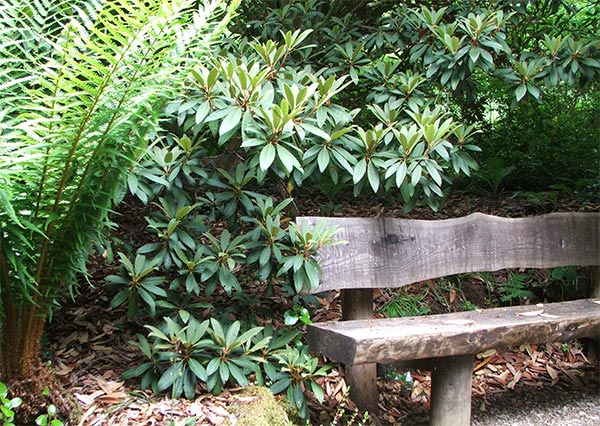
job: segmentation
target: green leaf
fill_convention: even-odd
[[[397,187],[400,188],[406,177],[407,173],[407,167],[406,162],[403,161],[398,168],[398,169],[395,176],[395,182]]]
[[[167,297],[167,294],[165,290],[157,286],[154,281],[151,280],[147,278],[142,282],[141,287],[150,293],[163,297]],[[162,278],[160,278],[160,282],[162,282]],[[156,277],[154,278],[158,278],[160,277]]]
[[[200,124],[203,123],[211,111],[209,102],[202,102],[197,108],[195,115],[195,120],[196,124]]]
[[[164,372],[158,382],[158,390],[163,391],[171,387],[178,376],[178,368],[177,364],[173,364]]]
[[[214,358],[212,359],[211,359],[206,368],[206,375],[211,376],[219,370],[221,362],[221,358]]]
[[[267,170],[272,164],[275,158],[276,154],[276,149],[273,144],[267,143],[262,149],[259,156],[259,165],[261,170]]]
[[[285,391],[291,385],[292,381],[292,379],[288,377],[286,377],[273,383],[269,389],[270,389],[273,394],[278,394]]]
[[[222,136],[229,132],[238,126],[241,120],[242,116],[242,112],[241,108],[233,107],[231,111],[227,114],[221,123],[219,129],[219,136]]]
[[[329,142],[331,138],[329,134],[323,130],[313,125],[306,122],[302,122],[300,126],[303,129],[307,132],[319,137]]]
[[[307,277],[309,281],[310,287],[312,289],[314,289],[318,287],[319,279],[319,275],[317,270],[309,261],[305,261],[303,266]]]
[[[195,394],[196,382],[197,382],[196,377],[190,370],[186,368],[183,373],[183,388],[184,394],[187,399],[193,399]]]
[[[265,246],[267,247],[264,247],[260,254],[259,261],[259,265],[263,266],[267,264],[271,258],[272,251],[271,247]]]
[[[373,164],[372,160],[368,165],[367,170],[369,182],[372,188],[375,193],[378,191],[380,182],[379,175],[377,170]]]
[[[125,302],[129,297],[131,292],[129,288],[122,290],[114,296],[109,305],[113,308],[118,306]]]
[[[411,184],[413,187],[417,186],[420,180],[422,173],[422,168],[420,165],[416,165],[411,174]]]
[[[243,344],[250,341],[252,338],[263,330],[263,327],[254,327],[246,331],[237,339],[238,345]]]
[[[219,368],[219,374],[221,378],[221,380],[225,385],[229,379],[230,374],[229,365],[226,361],[221,361]]]
[[[322,388],[314,381],[311,380],[310,383],[311,389],[315,397],[319,402],[320,403],[322,403],[324,399],[324,392]]]
[[[3,399],[7,397],[8,391],[7,386],[2,382],[0,382],[0,398]]]
[[[229,363],[229,370],[231,374],[237,383],[239,385],[244,387],[248,385],[248,381],[246,377],[243,373],[241,369],[236,365],[232,363]]]
[[[365,159],[361,159],[356,165],[354,169],[353,176],[353,183],[356,184],[361,181],[364,176],[366,172],[367,167],[367,163]]]
[[[301,166],[297,159],[294,157],[292,153],[280,144],[279,143],[276,147],[277,156],[284,166],[287,172],[287,173],[291,173],[294,168],[301,170]]]
[[[165,341],[169,341],[169,338],[159,329],[153,326],[149,325],[148,325],[143,326],[149,330],[150,330],[149,337],[156,337],[161,340]]]
[[[330,158],[328,150],[324,147],[319,151],[317,158],[317,161],[320,172],[324,172],[329,164],[330,160]]]
[[[525,84],[521,84],[517,86],[515,90],[515,96],[517,101],[519,101],[524,97],[527,92],[527,85]]]
[[[149,362],[147,362],[127,370],[122,374],[122,379],[126,380],[143,375],[145,373],[152,367],[153,363]]]
[[[211,332],[211,334],[217,338],[217,343],[221,345],[225,345],[226,337],[225,339],[225,334],[223,329],[222,326],[218,320],[214,318],[210,318]]]
[[[225,342],[225,346],[230,349],[232,345],[233,345],[237,338],[240,330],[240,323],[239,321],[235,321],[234,323],[230,325],[227,331]]]
[[[534,85],[532,84],[527,84],[527,89],[530,94],[536,99],[539,99],[540,95],[540,89]]]
[[[287,310],[284,314],[284,324],[287,326],[293,326],[298,323],[299,319],[298,315],[294,312],[290,310]]]
[[[192,358],[188,360],[188,365],[191,371],[195,374],[197,378],[204,382],[206,381],[207,377],[207,371],[196,359]]]
[[[241,147],[248,148],[265,144],[267,142],[263,139],[257,138],[247,138],[242,142]]]

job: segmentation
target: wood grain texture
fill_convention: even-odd
[[[349,395],[351,399],[361,411],[367,411],[372,414],[379,414],[378,401],[378,391],[376,379],[377,377],[377,364],[361,364],[359,365],[345,365],[345,378],[349,388]]]
[[[572,301],[532,306],[517,306],[428,316],[318,323],[308,326],[308,341],[311,349],[343,364],[391,363],[395,361],[474,354],[493,348],[509,347],[526,343],[557,342],[600,335],[600,299],[584,299]]]
[[[342,315],[342,321],[350,320],[368,319],[373,317],[373,289],[350,289],[341,291]]]
[[[377,374],[377,364],[362,364],[360,365],[347,365],[344,367],[345,371],[346,381],[350,388],[349,391],[350,397],[362,411],[367,411],[373,414],[377,414],[379,412],[377,403],[378,397],[378,392],[376,380]],[[342,321],[353,320],[369,319],[373,318],[373,289],[349,289],[341,291],[342,313]]]
[[[398,287],[432,278],[467,272],[488,271],[518,267],[546,268],[573,265],[600,265],[600,212],[586,213],[554,213],[535,217],[511,219],[476,213],[462,218],[432,221],[385,218],[335,218],[297,217],[297,223],[312,225],[322,220],[341,229],[335,238],[346,243],[324,248],[319,262],[323,270],[319,287],[312,292],[351,288],[383,288]]]
[[[470,426],[471,402],[471,393],[473,366],[473,358],[470,354],[462,356],[455,356],[436,359],[436,363],[432,372],[431,395],[430,426]]]

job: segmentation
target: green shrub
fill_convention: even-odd
[[[492,124],[490,132],[481,136],[479,144],[483,151],[483,163],[492,161],[491,156],[499,159],[511,172],[502,179],[503,186],[507,189],[516,190],[546,190],[555,187],[565,186],[573,190],[581,190],[598,181],[600,166],[600,95],[596,92],[581,94],[567,88],[543,91],[543,102],[527,102],[519,104],[515,108],[501,111],[499,116]]]

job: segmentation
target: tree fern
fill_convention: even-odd
[[[187,70],[200,47],[207,44],[221,31],[230,14],[221,0],[207,2],[202,10],[191,13],[191,0],[96,0],[88,1],[13,0],[10,6],[0,6],[0,118],[0,280],[0,315],[15,316],[12,320],[16,325],[34,322],[33,318],[43,317],[54,300],[75,285],[77,272],[84,272],[90,243],[105,223],[117,190],[132,162],[143,149],[148,134],[156,132],[161,106],[187,75]],[[0,352],[5,353],[12,326],[6,318],[0,344]],[[10,374],[10,361],[5,354],[0,361],[0,376]],[[221,11],[220,20],[213,19]]]

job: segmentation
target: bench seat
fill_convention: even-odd
[[[308,325],[308,341],[311,348],[329,358],[351,366],[371,363],[392,364],[398,361],[475,354],[494,348],[510,347],[528,343],[559,342],[600,335],[600,299],[582,299],[572,301],[525,306],[516,306],[427,316],[326,322]]]

